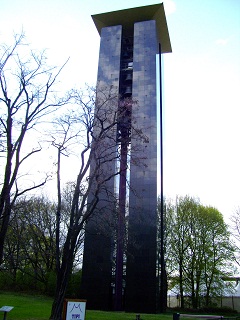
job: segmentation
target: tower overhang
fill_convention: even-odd
[[[168,29],[166,19],[163,3],[152,5],[139,7],[104,13],[92,15],[92,18],[99,33],[101,36],[101,29],[105,27],[121,25],[126,35],[127,34],[133,34],[134,23],[139,22],[150,20],[155,20],[157,29],[157,38],[160,45],[161,43],[161,53],[168,53],[172,52]]]

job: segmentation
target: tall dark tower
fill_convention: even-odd
[[[156,55],[171,52],[171,48],[163,4],[148,6],[94,15],[93,20],[101,37],[97,84],[98,88],[115,87],[120,97],[120,102],[116,107],[116,111],[121,105],[121,100],[128,98],[132,101],[137,101],[137,106],[133,105],[130,112],[126,111],[117,129],[116,142],[120,150],[121,157],[119,163],[122,168],[116,187],[116,179],[108,180],[108,187],[112,192],[102,195],[103,213],[107,218],[105,222],[94,219],[90,220],[86,228],[83,264],[82,285],[82,291],[88,302],[88,307],[94,309],[110,309],[143,312],[155,312],[157,292],[157,232],[156,227],[157,211],[157,90],[161,91],[157,85],[157,64]],[[112,237],[113,231],[111,227],[116,206],[118,207],[117,242]],[[137,124],[146,138],[141,139],[131,131],[130,126],[131,121]],[[126,215],[128,219],[127,228],[127,241],[126,246],[123,239],[125,227]],[[111,197],[117,189],[118,203]],[[116,170],[116,163],[112,163],[108,170]],[[126,170],[126,162],[130,163],[130,171]],[[131,187],[127,190],[126,179]],[[127,155],[130,147],[130,160]]]

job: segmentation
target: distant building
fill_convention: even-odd
[[[127,111],[117,129],[117,134],[114,138],[121,153],[120,164],[112,163],[110,170],[115,170],[117,165],[125,167],[127,161],[131,162],[130,171],[123,170],[118,180],[112,179],[107,186],[111,192],[100,195],[102,201],[103,215],[107,216],[108,222],[91,219],[87,225],[84,250],[82,281],[82,294],[87,300],[87,308],[106,310],[110,309],[143,312],[155,312],[157,301],[157,281],[156,277],[157,253],[157,233],[156,226],[157,212],[157,108],[157,69],[156,54],[171,52],[171,48],[163,4],[147,6],[94,15],[93,19],[101,38],[99,58],[97,85],[99,89],[114,87],[120,96],[120,103],[114,107],[120,108],[121,102],[128,98],[132,101],[137,101],[137,105],[133,104],[131,110]],[[127,242],[121,243],[119,235],[117,241],[112,235],[112,231],[108,223],[112,218],[117,205],[119,210],[118,223],[118,229],[125,228],[125,219],[128,215],[128,229]],[[131,121],[137,122],[137,127],[142,129],[146,139],[139,139],[131,130]],[[118,195],[119,203],[114,202],[111,197],[115,191]],[[133,160],[142,158],[142,165],[137,165]],[[126,184],[126,176],[129,183],[129,190]],[[130,161],[127,157],[130,149]]]

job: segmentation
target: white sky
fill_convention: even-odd
[[[240,112],[240,0],[165,0],[164,2],[173,53],[164,55],[164,185],[164,193],[171,197],[188,194],[200,198],[203,204],[215,206],[228,218],[240,204],[239,192],[240,176],[240,150],[239,146],[240,130],[239,120]],[[99,13],[159,3],[153,0],[123,0],[119,1],[99,0],[0,0],[0,42],[10,41],[13,31],[18,32],[23,29],[33,48],[49,49],[48,55],[52,64],[60,65],[70,56],[70,60],[62,75],[64,87],[69,88],[73,86],[83,87],[85,83],[96,84],[99,43],[99,36],[90,15]],[[72,169],[73,178],[75,173]]]

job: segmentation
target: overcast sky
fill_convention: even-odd
[[[199,197],[203,204],[214,206],[228,218],[240,204],[240,149],[239,145],[240,129],[240,0],[165,0],[164,4],[173,52],[163,56],[164,72],[163,78],[164,87],[164,193],[170,197],[186,194]],[[94,14],[159,3],[153,0],[123,0],[119,1],[101,0],[0,0],[0,42],[9,42],[14,31],[24,30],[28,41],[36,49],[48,48],[48,53],[51,63],[60,65],[70,56],[69,62],[63,73],[63,80],[66,88],[74,86],[81,87],[86,83],[96,84],[99,43],[99,36],[90,15]]]

